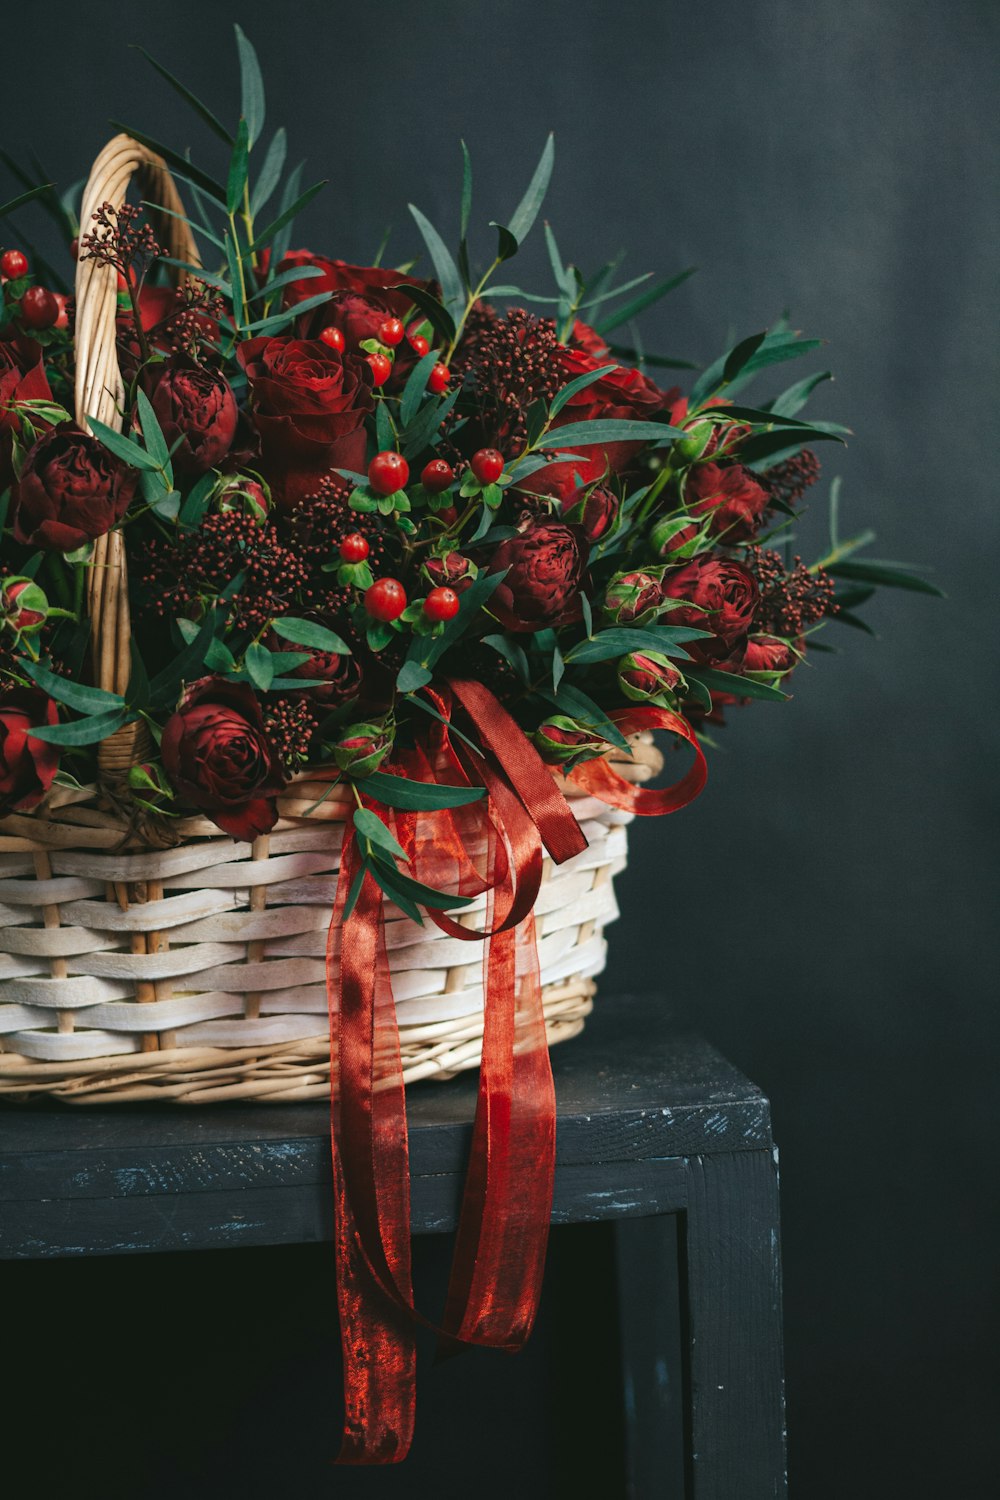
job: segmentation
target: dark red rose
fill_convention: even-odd
[[[586,539],[580,527],[564,523],[532,524],[519,534],[500,543],[489,564],[491,574],[508,569],[503,581],[491,595],[488,607],[510,631],[532,632],[569,623],[581,617],[579,593],[583,584],[586,562]]]
[[[694,466],[688,473],[685,490],[688,509],[697,516],[710,515],[714,535],[724,535],[727,542],[749,539],[755,534],[769,502],[769,494],[743,466],[702,463]]]
[[[553,447],[558,443],[558,427],[597,419],[650,421],[671,407],[679,393],[675,391],[665,393],[637,369],[616,365],[607,374],[581,390],[563,407],[554,425]],[[537,493],[555,496],[565,503],[571,501],[575,488],[601,480],[607,472],[619,473],[626,469],[644,445],[640,442],[619,442],[596,446],[574,444],[571,451],[580,456],[574,461],[555,461],[532,477],[530,488]],[[562,348],[558,354],[564,383],[596,370],[609,361],[594,356],[580,348]]]
[[[63,422],[41,437],[27,453],[20,477],[13,487],[14,536],[19,543],[71,552],[109,531],[123,517],[136,490],[138,473],[124,465],[101,443],[71,422]]]
[[[349,333],[346,324],[338,320],[337,309],[343,306],[348,297],[359,298],[379,311],[379,324],[390,316],[404,317],[412,307],[412,301],[399,287],[408,285],[428,289],[430,283],[406,275],[391,268],[358,266],[312,254],[307,249],[289,251],[276,270],[279,275],[300,266],[318,269],[322,274],[291,282],[284,290],[284,306],[291,307],[318,294],[333,293],[333,300],[317,309],[322,318],[319,326],[336,326]],[[364,315],[356,302],[353,307],[355,317]],[[364,332],[361,337],[378,337],[377,333]]]
[[[29,810],[36,806],[51,786],[58,769],[59,755],[57,746],[31,736],[31,729],[58,723],[57,704],[40,691],[15,689],[0,699],[0,812]]]
[[[365,360],[337,353],[321,341],[262,337],[241,344],[237,356],[246,371],[251,390],[254,421],[261,439],[263,472],[275,497],[286,511],[316,491],[323,477],[335,468],[363,469],[366,445],[364,418],[373,408],[370,370]]]
[[[571,347],[582,351],[596,360],[599,364],[610,362],[610,349],[604,339],[592,328],[580,319],[574,321],[570,342]]]
[[[743,661],[743,670],[747,672],[786,672],[794,668],[799,659],[789,642],[777,637],[762,635],[754,635],[747,640]]]
[[[288,671],[282,669],[280,676],[310,680],[322,679],[322,685],[303,689],[312,700],[329,707],[336,707],[353,700],[359,696],[362,684],[362,670],[356,655],[322,651],[312,653],[308,661]],[[294,652],[300,655],[307,650],[278,637],[273,631],[269,631],[264,644],[273,652]],[[336,622],[316,613],[305,616],[330,629],[334,629]]]
[[[750,629],[760,598],[758,584],[752,573],[740,564],[729,559],[709,557],[668,572],[662,584],[664,597],[690,602],[691,608],[682,605],[671,610],[668,617],[669,623],[712,631],[716,639],[709,642],[698,640],[685,644],[693,657],[718,661],[720,654],[728,656]]]
[[[471,585],[477,575],[477,570],[468,558],[457,552],[452,551],[441,557],[433,557],[426,559],[422,567],[422,574],[431,587],[448,587],[461,594]]]
[[[15,406],[21,402],[52,401],[52,395],[40,357],[24,370],[16,358],[14,346],[0,342],[0,493],[10,484],[14,477],[11,459],[14,435],[20,431],[20,419]],[[31,421],[37,432],[49,426],[36,416],[32,416]]]
[[[230,450],[237,430],[237,405],[233,391],[222,373],[197,364],[183,356],[176,356],[161,367],[151,394],[151,403],[172,453],[173,467],[178,475],[188,477],[198,476],[217,466]]]
[[[596,485],[585,491],[575,493],[564,498],[562,502],[564,517],[581,525],[589,542],[594,543],[606,534],[616,520],[619,509],[618,495],[608,485]]]
[[[236,839],[250,840],[269,831],[278,818],[274,798],[285,783],[278,756],[265,734],[261,710],[251,689],[246,685],[209,677],[192,684],[162,733],[161,750],[165,771],[178,794],[206,813],[225,832]]]

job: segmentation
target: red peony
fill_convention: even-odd
[[[19,480],[14,484],[12,500],[15,540],[35,547],[73,551],[109,531],[124,515],[137,487],[138,474],[122,463],[96,439],[67,420],[41,437],[27,453]]]
[[[747,540],[754,535],[769,504],[769,494],[748,470],[739,464],[723,466],[713,463],[696,464],[689,472],[686,483],[685,496],[688,508],[694,515],[711,515],[712,532],[716,535],[725,535],[726,543]]]
[[[505,578],[490,597],[487,607],[512,632],[532,632],[569,623],[581,617],[579,593],[583,586],[586,563],[586,539],[580,527],[562,523],[532,524],[516,536],[500,543],[492,557],[489,568],[491,574],[507,570]]]
[[[323,478],[336,468],[363,469],[366,447],[364,416],[373,409],[370,372],[365,360],[338,353],[321,341],[262,337],[241,344],[237,354],[250,383],[254,422],[262,444],[262,469],[275,497],[287,511],[317,491]]]
[[[30,735],[33,728],[58,723],[57,704],[41,692],[35,690],[15,689],[0,699],[0,813],[12,810],[27,811],[35,807],[49,789],[58,770],[59,754],[57,747]]]
[[[727,559],[709,557],[669,572],[664,578],[662,588],[665,597],[689,602],[692,607],[680,606],[669,611],[668,623],[713,631],[715,641],[692,640],[686,647],[693,657],[716,660],[721,656],[729,656],[751,627],[760,598],[758,584],[752,573],[739,563]]]
[[[202,810],[225,832],[236,839],[250,840],[269,831],[278,818],[274,798],[285,782],[277,754],[265,734],[261,711],[253,691],[246,685],[209,677],[191,685],[163,731],[161,750],[164,768],[177,793]]]
[[[178,475],[188,477],[198,476],[217,466],[230,451],[237,429],[237,404],[229,383],[219,372],[197,364],[183,356],[176,356],[161,367],[151,394],[151,403],[172,453],[173,468]]]
[[[19,402],[52,401],[52,395],[41,358],[24,370],[15,358],[12,346],[0,342],[0,493],[10,484],[14,477],[11,459],[14,435],[20,430],[20,421],[16,408]],[[37,431],[47,425],[36,416],[32,416],[31,420]]]

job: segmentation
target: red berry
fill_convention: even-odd
[[[0,256],[0,273],[7,279],[14,280],[26,275],[29,268],[29,263],[26,256],[18,249],[9,249]]]
[[[50,327],[56,322],[59,316],[59,306],[52,292],[43,287],[33,286],[26,291],[21,299],[20,308],[20,318],[25,327],[38,330]]]
[[[376,387],[383,385],[388,378],[392,368],[392,364],[388,357],[380,353],[372,353],[365,356],[371,368],[373,376],[373,382]]]
[[[385,622],[392,622],[403,612],[407,604],[407,597],[402,584],[394,578],[382,578],[375,581],[365,593],[364,602],[367,613],[375,619]]]
[[[368,467],[368,479],[371,486],[377,493],[387,496],[405,488],[409,478],[409,467],[407,461],[399,454],[389,449],[375,455]]]
[[[447,526],[451,526],[458,518],[458,509],[454,506],[449,506],[436,512],[436,518]]]
[[[482,484],[491,484],[496,482],[500,477],[503,471],[504,461],[502,454],[495,449],[485,448],[474,453],[470,462],[472,471],[476,479]]]
[[[79,238],[75,238],[71,241],[70,248],[70,253],[71,257],[75,262],[79,257]]]
[[[427,339],[415,331],[408,331],[408,340],[411,346],[420,358],[428,353],[430,346]]]
[[[322,330],[320,334],[320,339],[330,347],[338,352],[343,352],[345,348],[345,341],[343,333],[340,329],[333,327],[329,327]]]
[[[453,468],[444,459],[432,459],[423,469],[421,475],[421,484],[426,491],[432,494],[439,494],[450,486],[454,478]]]
[[[369,544],[367,540],[361,533],[356,532],[348,535],[340,541],[339,552],[342,560],[349,563],[357,563],[365,560],[369,554]]]
[[[394,347],[401,343],[405,335],[405,327],[399,318],[392,317],[382,323],[379,329],[379,341],[390,347]]]
[[[424,601],[423,610],[428,619],[437,622],[450,620],[457,614],[459,607],[459,596],[452,588],[440,586],[432,589]]]
[[[446,390],[450,381],[450,372],[448,366],[443,363],[438,363],[432,369],[427,384],[428,388],[432,393],[441,394]]]

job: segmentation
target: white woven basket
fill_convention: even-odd
[[[174,848],[154,847],[131,831],[114,798],[96,787],[78,791],[56,788],[37,812],[0,818],[0,1096],[27,1098],[41,1093],[78,1103],[159,1099],[198,1103],[229,1099],[290,1101],[324,1097],[330,1091],[325,952],[349,793],[307,774],[293,782],[279,803],[280,819],[272,833],[249,844],[236,843],[200,817],[176,825]],[[625,865],[627,815],[561,784],[590,846],[560,868],[547,860],[535,913],[549,1042],[564,1040],[581,1030],[605,956],[604,926],[617,915],[611,877]],[[483,1026],[482,952],[428,924],[422,928],[387,903],[386,934],[406,1081],[445,1077],[479,1064]],[[77,275],[77,421],[92,415],[120,428],[121,379],[115,359],[115,272],[82,260]],[[111,533],[98,542],[90,594],[96,680],[109,691],[123,691],[130,671],[128,594],[121,534]],[[179,212],[179,200],[162,160],[121,135],[100,154],[83,197],[83,222],[102,201],[122,202],[133,173],[140,173],[147,197]],[[137,758],[135,725],[100,746],[100,770],[107,787]],[[158,231],[176,260],[198,263],[190,233],[183,221],[166,215]],[[632,780],[646,780],[661,762],[647,735],[619,768]],[[485,898],[478,899],[461,920],[481,928]]]

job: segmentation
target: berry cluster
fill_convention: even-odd
[[[808,627],[837,612],[834,598],[835,584],[833,578],[820,567],[811,572],[797,555],[794,559],[791,570],[787,569],[780,552],[753,546],[748,553],[748,565],[756,577],[760,591],[760,601],[755,617],[755,628],[759,631],[789,639],[798,639]]]
[[[801,499],[809,487],[816,483],[820,476],[821,467],[819,459],[812,450],[805,449],[768,469],[765,476],[768,487],[775,499],[787,505],[793,505]]]

